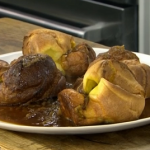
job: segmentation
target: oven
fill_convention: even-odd
[[[120,45],[125,45],[126,49],[137,52],[138,50],[138,2],[135,0],[50,0],[52,1],[46,0],[39,1],[35,0],[25,0],[27,1],[15,0],[12,1],[8,0],[0,0],[0,17],[9,17],[17,19],[38,25],[44,27],[61,31],[72,35],[78,37],[109,46]]]

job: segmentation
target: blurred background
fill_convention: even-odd
[[[58,30],[72,35],[78,37],[82,38],[108,46],[121,45],[125,45],[125,48],[132,51],[150,54],[150,9],[150,0],[0,0],[0,17],[8,17],[20,20],[52,29]]]

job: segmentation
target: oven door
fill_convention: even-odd
[[[134,9],[131,7],[116,6],[90,0],[61,0],[61,4],[59,0],[51,0],[53,1],[43,0],[38,2],[35,0],[30,1],[30,0],[23,1],[17,0],[12,1],[6,0],[0,0],[1,5],[0,8],[0,15],[2,16],[9,17],[17,19],[38,25],[49,28],[57,30],[82,38],[110,46],[116,45],[122,45],[122,44],[126,45],[126,48],[136,51],[134,43],[130,43],[129,40],[131,37],[132,41],[135,37],[134,33],[133,20]],[[129,16],[127,25],[126,27],[125,17]],[[123,34],[125,30],[127,32]]]

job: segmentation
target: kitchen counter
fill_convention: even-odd
[[[35,150],[39,149],[44,150],[150,150],[150,125],[146,125],[144,126],[130,129],[116,132],[104,133],[99,134],[73,135],[56,135],[42,134],[38,134],[19,132],[11,131],[0,129],[0,150]],[[28,32],[32,30],[41,27],[35,25],[8,18],[0,18],[0,54],[12,52],[16,51],[20,51],[22,48],[22,43],[24,35]],[[86,42],[93,47],[106,48],[106,46],[83,40],[84,39],[74,38],[78,42]]]
[[[28,33],[30,31],[34,29],[41,28],[43,28],[32,24],[31,24],[16,20],[8,18],[1,18],[0,21],[0,54],[6,53],[10,52],[19,51],[22,49],[22,43],[24,35]],[[102,45],[92,42],[88,41],[89,44],[93,47],[107,48],[106,46]],[[75,41],[79,43],[80,42],[85,42],[86,40],[78,38],[75,38]]]

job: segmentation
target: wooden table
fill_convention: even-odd
[[[0,150],[56,150],[150,150],[150,125],[140,127],[127,130],[109,133],[98,134],[84,135],[53,135],[35,134],[19,132],[11,131],[0,129]],[[0,18],[0,54],[5,53],[16,51],[20,51],[22,48],[22,41],[25,34],[31,30],[39,27],[34,25],[19,21],[7,18]],[[100,47],[104,48],[105,46],[98,44],[92,42],[86,41],[89,44],[94,47]],[[85,40],[77,38],[76,37],[76,41],[80,42]]]

